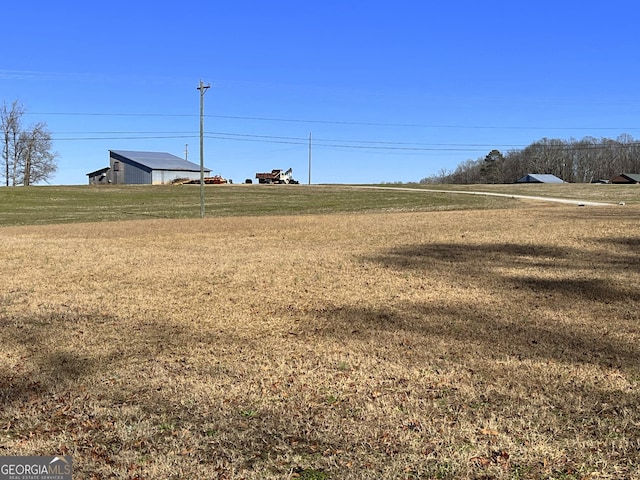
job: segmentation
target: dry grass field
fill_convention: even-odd
[[[640,206],[590,208],[535,204],[511,210],[310,215],[287,217],[234,217],[12,227],[0,228],[0,455],[72,455],[76,479],[483,479],[638,479],[640,468]]]

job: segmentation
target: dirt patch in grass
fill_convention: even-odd
[[[72,454],[77,478],[433,478],[440,479],[637,478],[640,464],[640,347],[640,260],[639,207],[586,209],[552,206],[516,210],[182,220],[158,220],[0,229],[0,407],[0,455]]]

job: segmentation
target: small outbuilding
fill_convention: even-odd
[[[195,180],[200,178],[200,166],[171,154],[163,152],[137,151],[109,150],[109,156],[110,166],[87,174],[90,184],[102,184],[107,183],[124,185],[125,184],[151,184],[156,185],[169,184],[179,179],[184,180]],[[204,169],[204,175],[208,177],[212,174],[210,169]]]
[[[110,167],[106,167],[87,174],[89,181],[89,185],[95,185],[106,184],[110,183],[110,178],[109,174],[110,170]]]
[[[640,174],[634,174],[624,173],[613,177],[610,181],[610,183],[615,184],[640,184]]]
[[[564,181],[558,177],[554,175],[550,174],[528,174],[518,180],[517,183],[564,183]]]

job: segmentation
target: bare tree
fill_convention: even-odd
[[[459,184],[482,183],[512,183],[528,173],[542,173],[553,174],[569,182],[585,183],[608,179],[621,173],[633,173],[640,172],[640,142],[628,134],[622,134],[615,139],[587,137],[578,140],[572,138],[568,140],[543,138],[520,150],[510,150],[504,155],[494,148],[485,158],[462,161],[452,173],[445,173],[424,180],[432,183],[448,183]]]
[[[51,152],[52,143],[50,134],[45,123],[38,123],[29,130],[21,133],[20,140],[22,148],[21,155],[22,177],[21,182],[25,187],[41,181],[45,181],[55,173],[57,166],[55,162],[56,154]]]
[[[24,108],[16,99],[9,108],[4,101],[0,110],[0,128],[2,132],[2,136],[3,146],[2,153],[4,164],[4,175],[7,187],[10,183],[12,166],[16,165],[19,154],[19,148],[18,141],[20,134],[21,126],[21,119],[25,112]]]
[[[524,158],[523,150],[512,149],[507,152],[504,158],[504,183],[515,183],[519,179],[529,173],[527,164]]]
[[[26,186],[43,181],[47,181],[57,170],[56,158],[57,154],[52,151],[52,138],[45,122],[40,122],[25,130],[20,123],[26,110],[18,101],[14,101],[9,108],[5,102],[0,109],[0,124],[3,146],[2,152],[4,164],[4,174],[6,185],[22,185]]]

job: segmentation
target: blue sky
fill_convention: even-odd
[[[28,110],[24,125],[45,121],[52,133],[59,169],[52,184],[86,184],[86,173],[108,165],[108,150],[144,150],[168,152],[183,157],[188,143],[188,159],[199,163],[199,79],[212,86],[205,95],[205,164],[214,172],[239,183],[261,171],[292,167],[295,179],[308,183],[309,137],[313,135],[311,183],[347,183],[408,182],[454,168],[463,161],[483,157],[494,147],[504,152],[543,138],[617,137],[621,132],[640,138],[640,104],[637,23],[640,5],[633,1],[586,2],[578,1],[378,1],[328,0],[321,2],[219,0],[168,2],[135,1],[84,2],[38,1],[9,3],[3,7],[3,46],[0,58],[0,101],[20,100]]]

